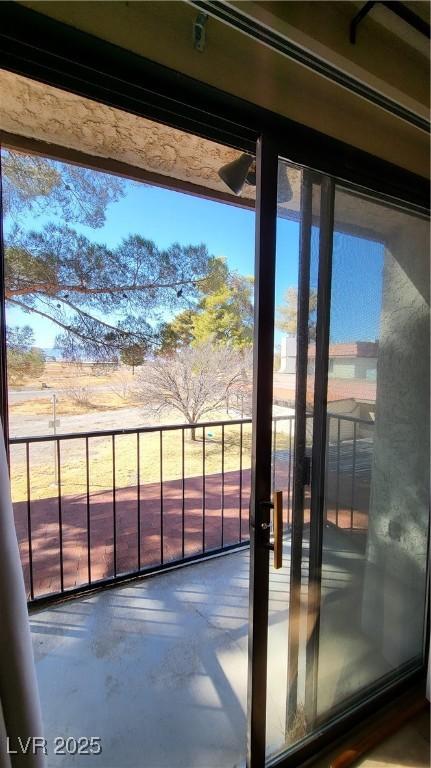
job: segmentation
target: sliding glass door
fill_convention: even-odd
[[[272,137],[260,139],[255,172],[254,145],[229,146],[90,102],[93,116],[106,130],[105,158],[94,155],[94,138],[78,131],[83,98],[8,74],[15,101],[17,127],[35,138],[11,137],[2,147],[5,282],[0,378],[6,430],[6,352],[9,377],[9,437],[12,496],[29,601],[51,601],[229,552],[230,559],[214,560],[223,577],[197,581],[165,599],[180,631],[163,630],[159,668],[172,669],[162,690],[178,692],[159,699],[162,717],[177,724],[168,746],[151,739],[160,716],[151,703],[160,683],[147,652],[136,681],[140,704],[134,713],[148,735],[132,725],[136,751],[151,743],[155,762],[166,748],[169,765],[238,762],[244,755],[250,475],[250,540],[251,544],[248,709],[248,766],[254,768],[286,760],[299,762],[320,734],[385,688],[421,669],[423,662],[428,524],[429,416],[429,224],[421,213],[342,185],[332,178],[286,160]],[[253,319],[251,263],[256,188],[255,325]],[[58,700],[50,695],[47,732],[57,733]],[[253,425],[248,417],[254,332]],[[197,607],[204,626],[196,631],[185,617]],[[145,663],[150,663],[148,696],[140,699]],[[118,132],[125,138],[113,157],[109,136]],[[177,147],[169,160],[150,147]],[[112,701],[111,722],[123,710]],[[69,115],[68,127],[50,115]],[[148,643],[151,633],[146,625],[138,630]],[[84,710],[76,705],[76,733]],[[41,125],[33,127],[34,114],[44,114]],[[70,133],[83,143],[69,147]],[[47,100],[53,113],[36,108]],[[202,727],[188,733],[197,716]],[[214,749],[214,732],[223,752]],[[135,135],[133,152],[126,138]]]
[[[308,732],[305,713],[307,681],[307,581],[303,561],[308,555],[308,533],[311,513],[312,453],[324,443],[324,429],[323,388],[316,382],[326,364],[326,357],[321,355],[316,368],[316,343],[324,350],[323,334],[328,334],[328,316],[325,312],[332,238],[333,185],[330,180],[278,157],[273,145],[262,138],[257,163],[256,312],[253,460],[253,488],[251,506],[251,594],[249,663],[249,730],[248,757],[250,766],[261,766],[269,758],[300,742]]]
[[[422,664],[427,563],[429,451],[429,226],[426,219],[337,186],[335,196],[335,218],[331,292],[326,465],[326,483],[324,493],[324,518],[321,537],[322,579],[319,618],[320,632],[314,707],[317,723],[327,719],[382,684]]]
[[[257,202],[257,265],[253,484],[251,512],[251,594],[248,757],[250,768],[260,768],[266,761],[296,764],[299,751],[310,747],[320,733],[330,730],[340,718],[423,667],[428,529],[429,414],[429,224],[422,214],[352,189],[279,158],[275,146],[262,139],[258,163]]]

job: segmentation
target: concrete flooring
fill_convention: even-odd
[[[48,748],[48,768],[103,766],[107,768],[232,768],[244,765],[246,719],[249,553],[244,550],[223,556],[33,612],[30,617]],[[358,538],[329,528],[325,537],[321,645],[322,675],[319,680],[319,711],[325,710],[387,671],[376,649],[358,631],[354,606],[359,603],[363,571],[363,549]],[[268,717],[267,738],[269,755],[285,747],[289,562],[290,541],[284,543],[284,567],[278,571],[270,570],[269,634],[268,649]],[[101,756],[53,756],[52,745],[55,737],[100,736],[103,750]],[[303,655],[300,661],[299,691],[303,690]]]
[[[56,736],[101,736],[102,756],[55,756],[50,752],[48,768],[67,766],[117,768],[231,768],[241,764],[245,754],[248,598],[248,553],[244,551],[159,575],[130,585],[108,590],[33,613],[30,617],[48,748]]]

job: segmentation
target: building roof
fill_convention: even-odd
[[[370,358],[378,358],[378,341],[373,342],[367,341],[356,341],[354,342],[331,344],[329,346],[329,357]],[[314,358],[316,347],[314,344],[309,346],[309,357]]]
[[[334,378],[332,377],[328,379],[328,402],[333,402],[342,400],[353,399],[359,402],[363,402],[372,403],[376,401],[376,381],[361,379],[356,379]],[[295,374],[278,374],[274,384],[273,395],[275,400],[284,400],[290,402],[295,402]],[[307,401],[312,400],[314,387],[314,376],[307,377]]]

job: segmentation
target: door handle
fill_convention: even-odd
[[[283,509],[283,491],[274,491],[273,510],[273,521],[274,553],[274,561],[273,559],[274,569],[280,569],[282,565],[283,528],[283,519],[282,515]]]
[[[283,508],[283,491],[275,491],[273,495],[273,501],[260,501],[261,507],[273,509],[273,541],[269,542],[266,538],[272,525],[268,522],[262,522],[259,527],[265,534],[265,540],[261,542],[261,546],[274,552],[273,569],[280,569],[282,565],[283,526],[283,520],[282,516]]]

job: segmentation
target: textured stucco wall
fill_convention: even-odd
[[[400,213],[400,225],[386,245],[377,380],[376,418],[367,553],[363,598],[363,626],[390,665],[400,665],[421,652],[427,551],[427,532],[429,509],[429,412],[430,390],[429,295],[429,231],[427,223]]]
[[[240,152],[219,144],[90,100],[74,94],[51,87],[3,70],[0,74],[0,130],[13,134],[80,151],[94,156],[108,158],[164,176],[193,183],[223,192],[229,191],[218,175],[218,170],[222,165],[239,157]],[[246,187],[243,196],[251,197],[254,192],[251,187]]]

